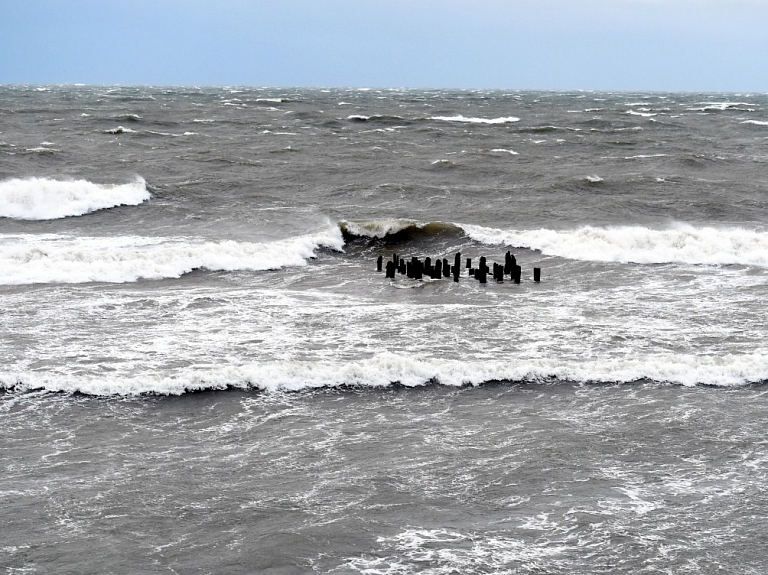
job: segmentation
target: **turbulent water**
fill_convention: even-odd
[[[541,573],[763,573],[768,567],[768,501],[763,488],[768,478],[768,344],[768,95],[736,94],[0,86],[0,510],[0,565],[9,573]],[[462,277],[418,280],[376,272],[376,258],[461,258]],[[466,274],[465,259],[502,262],[509,249],[522,269],[522,281],[481,284]],[[542,269],[542,282],[531,280],[534,266]]]

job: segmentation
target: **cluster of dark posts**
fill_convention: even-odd
[[[425,257],[423,261],[414,256],[408,261],[393,254],[392,259],[384,263],[382,255],[377,258],[377,271],[386,271],[386,278],[394,279],[396,273],[415,279],[423,279],[423,277],[434,279],[453,277],[454,282],[458,282],[461,274],[461,253],[456,253],[453,266],[449,265],[449,260],[436,258],[433,265],[431,257]],[[502,284],[507,274],[516,285],[521,281],[521,266],[517,265],[515,256],[508,251],[506,252],[504,265],[493,262],[492,270],[487,264],[486,256],[480,257],[478,267],[472,267],[471,257],[466,259],[466,267],[469,276],[477,280],[482,284],[487,283],[487,278],[492,271],[491,278]],[[541,277],[541,268],[533,268],[533,281],[540,282]]]

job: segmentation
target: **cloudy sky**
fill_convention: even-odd
[[[0,83],[84,83],[111,84],[493,88],[724,91],[768,91],[768,0],[184,0],[0,0]]]

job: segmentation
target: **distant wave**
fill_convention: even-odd
[[[750,124],[764,126],[768,126],[768,121],[748,120],[746,120],[739,123],[744,124]]]
[[[113,119],[120,120],[120,121],[137,122],[141,121],[142,117],[137,114],[130,113],[121,114],[113,117]]]
[[[500,244],[539,250],[545,254],[586,261],[654,264],[659,263],[679,263],[709,265],[721,265],[736,264],[768,267],[768,233],[738,228],[695,227],[681,224],[671,229],[652,229],[640,226],[597,227],[585,226],[572,230],[502,230],[458,223],[473,240],[492,245]]]
[[[403,122],[404,119],[400,116],[394,115],[368,115],[352,114],[354,115],[349,115],[346,119],[350,121],[357,122],[376,122],[380,123],[397,122]]]
[[[374,219],[372,220],[340,221],[339,227],[343,235],[349,238],[357,237],[375,239],[383,239],[399,241],[417,236],[432,236],[445,233],[457,235],[462,232],[461,228],[454,224],[442,222],[422,222],[406,219]]]
[[[751,104],[743,102],[699,102],[696,106],[687,108],[690,111],[723,111],[730,110],[751,111]]]
[[[43,178],[9,179],[0,183],[0,217],[30,220],[44,220],[55,219],[71,216],[78,216],[98,210],[123,205],[137,205],[149,199],[150,195],[143,178],[138,178],[135,182],[117,185],[105,184],[95,184],[85,180],[66,181]]]
[[[702,385],[729,387],[768,381],[768,355],[761,353],[712,357],[683,354],[656,354],[652,356],[634,355],[630,358],[578,360],[539,359],[535,360],[468,361],[411,357],[381,352],[370,358],[351,362],[327,361],[276,361],[238,366],[223,366],[207,371],[192,371],[171,377],[164,377],[149,373],[136,377],[122,377],[118,375],[78,376],[50,375],[38,372],[0,372],[0,388],[23,391],[41,389],[53,392],[81,393],[100,396],[131,396],[143,394],[180,395],[189,392],[235,388],[273,391],[299,391],[312,389],[345,387],[380,388],[396,384],[409,387],[437,384],[449,386],[479,385],[487,382],[506,381],[524,383],[555,383],[559,381],[582,383],[631,383],[646,381],[687,386]]]
[[[306,265],[308,259],[314,257],[316,249],[324,247],[340,250],[343,246],[343,239],[337,226],[322,232],[267,243],[251,243],[231,241],[209,242],[172,238],[149,238],[134,236],[104,237],[73,237],[58,235],[0,235],[0,284],[13,285],[41,283],[131,282],[143,279],[177,278],[196,269],[219,271],[276,269]]]
[[[492,119],[473,117],[466,117],[462,115],[457,115],[453,116],[433,116],[428,119],[450,122],[478,123],[483,124],[499,124],[512,123],[520,121],[520,118],[510,116],[508,117],[490,118]]]
[[[118,126],[115,128],[104,130],[104,133],[115,134],[132,133],[136,133],[136,131],[129,128],[126,128],[122,126]]]

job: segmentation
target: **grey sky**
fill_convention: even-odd
[[[0,0],[0,83],[50,83],[335,86],[727,91],[768,91],[768,0],[409,0],[151,0]]]

